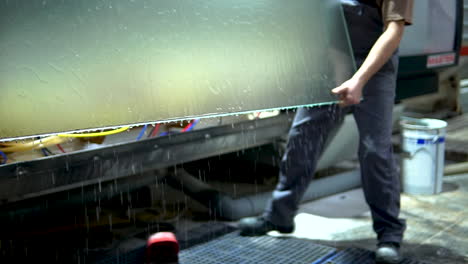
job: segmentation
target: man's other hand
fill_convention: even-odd
[[[341,85],[337,87],[332,90],[332,93],[337,95],[339,96],[340,104],[343,107],[353,105],[360,103],[362,95],[363,84],[360,81],[353,78],[345,82]]]

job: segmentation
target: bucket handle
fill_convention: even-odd
[[[402,150],[401,156],[402,158],[411,159],[422,149],[419,149],[413,152],[403,151]],[[431,141],[432,144],[441,143],[445,142],[445,136],[434,136],[434,137]]]
[[[425,149],[420,148],[422,149],[419,149],[415,151],[412,153],[407,151],[403,151],[401,154],[401,157],[404,159],[411,159],[419,152]]]
[[[404,121],[408,121],[413,123],[417,125],[426,126],[427,124],[427,123],[419,119],[410,117],[402,116],[401,115],[400,120]]]

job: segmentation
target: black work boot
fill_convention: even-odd
[[[288,226],[281,226],[275,225],[263,217],[250,217],[248,218],[244,218],[240,220],[238,226],[240,231],[240,235],[245,236],[260,236],[265,234],[270,231],[277,231],[281,233],[292,233],[294,230],[294,225]]]
[[[377,264],[397,264],[400,262],[401,258],[399,250],[399,244],[397,243],[380,243],[377,250],[375,254],[376,258],[376,260],[375,260]]]

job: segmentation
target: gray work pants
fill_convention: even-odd
[[[374,229],[380,242],[401,242],[405,228],[405,221],[398,218],[400,207],[400,183],[395,164],[391,140],[392,126],[392,111],[394,103],[396,80],[399,56],[395,53],[388,63],[368,82],[363,91],[363,101],[357,105],[347,108],[341,108],[337,105],[298,109],[290,131],[286,150],[281,163],[279,181],[272,198],[264,213],[265,218],[277,225],[286,226],[291,225],[303,195],[313,177],[317,163],[330,136],[341,124],[346,113],[352,111],[359,130],[359,157],[363,190],[372,215]],[[366,53],[362,51],[371,47],[376,39],[363,38],[362,33],[366,36],[373,35],[377,37],[381,34],[382,24],[378,25],[374,21],[379,21],[380,17],[377,9],[364,5],[345,7],[345,13],[356,59],[357,66],[361,65],[365,57]]]

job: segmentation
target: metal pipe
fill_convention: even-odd
[[[459,163],[448,165],[446,166],[444,170],[444,175],[452,175],[468,173],[468,162],[461,162],[463,163]]]
[[[234,199],[228,195],[214,189],[206,183],[194,177],[184,170],[178,170],[177,173],[173,173],[166,178],[169,185],[182,191],[195,200],[208,207],[212,214],[224,219],[233,221],[241,218],[260,214],[264,209],[269,199],[271,198],[272,192],[268,192],[260,193],[240,198]],[[324,178],[313,180],[306,191],[302,200],[303,202],[327,196],[355,188],[360,187],[360,174],[358,170],[355,170],[343,173]]]

